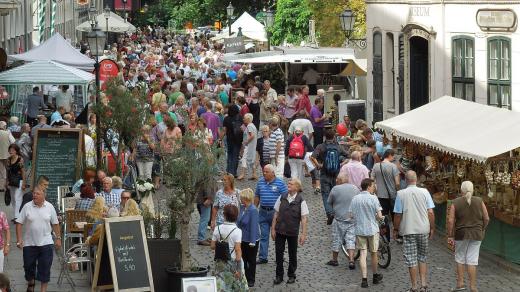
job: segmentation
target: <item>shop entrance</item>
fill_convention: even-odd
[[[410,64],[410,111],[429,102],[429,61],[428,63],[429,55],[428,40],[418,36],[414,36],[409,39]]]

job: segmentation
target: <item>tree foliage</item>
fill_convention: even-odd
[[[93,109],[100,121],[101,138],[105,145],[117,162],[117,174],[121,175],[121,153],[128,148],[138,135],[148,116],[148,111],[146,97],[143,91],[131,91],[126,88],[120,79],[113,78],[105,81],[106,89],[104,90],[105,100],[94,106]],[[117,153],[113,151],[117,147]]]
[[[181,271],[189,271],[192,267],[191,263],[189,225],[195,202],[199,192],[215,185],[217,172],[216,166],[218,149],[211,149],[198,137],[187,132],[180,140],[176,142],[178,149],[170,154],[163,154],[163,175],[169,198],[169,204],[171,211],[172,220],[180,226],[182,251],[181,256]]]
[[[274,45],[282,44],[285,40],[289,43],[300,45],[299,44],[302,40],[306,40],[309,31],[308,26],[312,13],[306,0],[279,0],[276,4],[276,10],[274,23],[270,30],[272,34],[271,40]]]
[[[318,40],[321,46],[342,46],[345,40],[345,36],[342,30],[339,18],[339,16],[346,8],[350,8],[352,10],[356,17],[353,36],[355,38],[360,38],[365,37],[366,31],[366,8],[364,0],[331,0],[323,1],[309,0],[309,5],[312,11],[313,17],[316,22],[316,30]]]

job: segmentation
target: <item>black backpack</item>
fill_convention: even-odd
[[[242,142],[243,138],[243,133],[242,126],[243,122],[239,115],[237,115],[232,121],[231,123],[232,127],[232,135],[234,140],[238,142],[238,141]]]
[[[232,252],[230,252],[229,248],[229,244],[227,240],[229,236],[233,233],[236,228],[236,226],[223,240],[222,238],[219,227],[217,227],[219,235],[219,239],[216,241],[215,248],[215,254],[214,259],[215,261],[219,260],[225,262],[231,260],[231,254],[234,250],[234,246]]]

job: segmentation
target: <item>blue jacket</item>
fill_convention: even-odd
[[[259,239],[259,214],[258,210],[252,202],[248,207],[242,207],[240,211],[239,217],[237,221],[237,225],[242,231],[242,242],[252,243],[256,243]]]

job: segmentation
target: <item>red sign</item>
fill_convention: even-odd
[[[114,4],[115,10],[122,10],[131,11],[132,9],[132,0],[114,0]]]
[[[105,59],[99,62],[99,69],[100,89],[103,90],[106,88],[102,85],[107,80],[112,77],[117,77],[119,70],[118,66],[115,61],[109,59]],[[95,70],[94,69],[93,74],[95,74]]]

